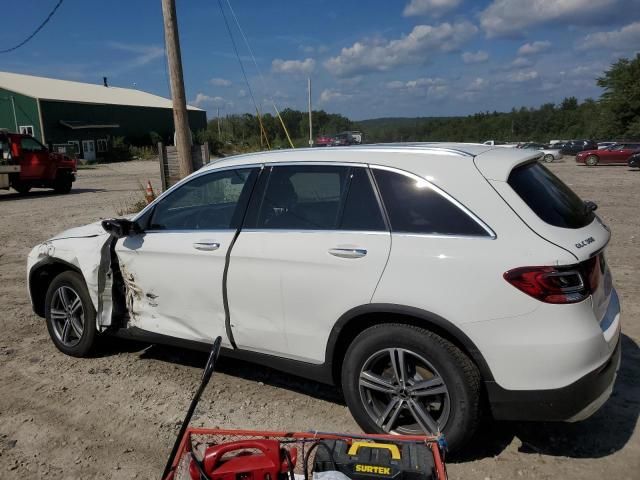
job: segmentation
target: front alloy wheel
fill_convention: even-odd
[[[359,389],[363,404],[369,415],[383,431],[391,433],[419,435],[425,432],[435,433],[441,431],[448,420],[450,409],[449,393],[443,379],[436,369],[425,359],[412,351],[401,348],[391,348],[376,352],[365,362],[359,376]]]
[[[554,156],[551,154],[546,154],[543,158],[544,162],[548,163],[552,163],[554,160]]]
[[[84,330],[84,311],[79,294],[72,287],[65,285],[61,285],[53,294],[50,312],[51,320],[55,336],[64,345],[68,347],[74,347],[81,341]]]
[[[45,314],[48,332],[56,347],[62,352],[72,356],[81,357],[88,355],[94,344],[96,336],[96,312],[92,302],[83,277],[78,273],[73,271],[66,271],[55,277],[49,286],[45,300]]]

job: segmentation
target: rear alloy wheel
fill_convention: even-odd
[[[58,349],[64,353],[72,356],[81,357],[86,356],[92,349],[96,335],[96,313],[83,279],[77,272],[68,271],[58,275],[52,282],[48,289],[45,301],[45,312],[47,327],[51,338]]]
[[[473,435],[480,415],[480,378],[478,370],[468,357],[454,345],[445,339],[429,331],[414,326],[399,324],[386,324],[372,327],[364,331],[353,341],[346,354],[342,371],[342,385],[346,401],[354,418],[365,432],[374,433],[417,435],[444,433],[450,448],[455,449],[461,446]]]
[[[554,161],[554,156],[551,154],[547,154],[543,156],[543,161],[547,163],[550,163]]]
[[[588,155],[585,160],[585,164],[589,166],[595,166],[598,164],[599,160],[597,156],[595,155]]]

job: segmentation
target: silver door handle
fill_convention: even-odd
[[[198,250],[205,251],[212,251],[216,250],[220,247],[220,243],[215,242],[201,241],[202,242],[197,242],[193,243],[193,247]]]
[[[367,250],[360,248],[331,248],[328,252],[332,255],[337,257],[344,258],[359,258],[363,257],[367,254]]]

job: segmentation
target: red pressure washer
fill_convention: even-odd
[[[447,480],[443,457],[444,443],[437,437],[389,435],[358,435],[312,432],[278,432],[225,430],[188,427],[198,402],[212,375],[221,347],[221,337],[216,337],[202,376],[201,383],[192,400],[162,475],[162,480],[296,480],[295,471],[303,472],[305,480],[309,479],[310,466],[314,473],[338,472],[353,480]],[[193,437],[210,438],[201,460],[196,456],[193,445]],[[181,477],[177,477],[180,465],[188,465]],[[302,449],[302,464],[298,466],[298,448]],[[316,449],[315,461],[309,458]]]

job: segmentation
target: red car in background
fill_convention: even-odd
[[[332,137],[326,136],[321,135],[316,138],[315,142],[315,146],[320,147],[331,146],[333,139]]]
[[[600,150],[588,150],[580,152],[576,154],[576,163],[584,164],[590,166],[595,166],[599,164],[626,164],[629,157],[640,150],[640,142],[625,142],[615,144]]]

